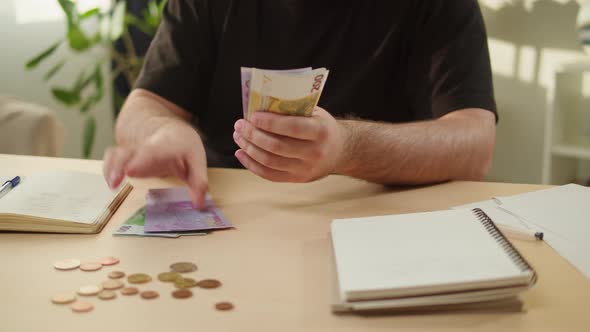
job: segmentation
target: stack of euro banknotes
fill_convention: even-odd
[[[214,206],[211,196],[207,196],[205,209],[201,210],[194,208],[187,187],[150,189],[146,196],[145,207],[140,209],[115,231],[113,235],[125,235],[159,237],[170,237],[175,238],[190,235],[206,235],[209,231],[231,228],[232,224],[226,219],[218,208]]]
[[[250,120],[253,114],[258,111],[271,112],[285,115],[302,116],[311,116],[314,108],[319,100],[328,76],[329,71],[325,68],[312,69],[311,67],[289,70],[270,70],[245,67],[241,67],[242,106],[245,119]]]

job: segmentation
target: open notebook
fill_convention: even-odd
[[[336,312],[349,311],[432,307],[510,299],[536,282],[536,273],[525,260],[496,227],[492,221],[482,210],[456,210],[336,220],[332,221],[331,230],[337,277],[336,297],[332,309]]]
[[[102,229],[132,188],[130,184],[125,184],[115,191],[110,190],[101,175],[95,174],[66,171],[45,172],[24,177],[18,185],[0,199],[0,230],[35,232],[78,233],[97,233]],[[7,178],[1,177],[2,183]]]

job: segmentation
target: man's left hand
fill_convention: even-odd
[[[316,107],[311,117],[288,116],[275,114],[267,112],[255,112],[250,121],[240,119],[235,124],[234,139],[240,148],[235,154],[239,161],[248,169],[254,173],[268,180],[282,182],[309,182],[323,177],[332,173],[348,160],[346,145],[350,135],[349,130],[322,108]]]

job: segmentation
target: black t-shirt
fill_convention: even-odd
[[[204,137],[209,166],[236,167],[240,165],[233,154],[237,148],[232,137],[234,122],[242,117],[240,74],[240,66],[268,69],[290,69],[304,67],[325,67],[331,71],[318,105],[337,117],[352,116],[356,118],[388,122],[405,122],[437,118],[452,111],[465,108],[482,108],[496,113],[485,29],[477,0],[191,0],[169,0],[163,15],[163,20],[146,56],[145,64],[135,87],[149,90],[193,113],[195,123]]]

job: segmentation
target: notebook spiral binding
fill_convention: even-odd
[[[509,256],[522,271],[535,271],[524,258],[520,254],[514,247],[505,237],[497,227],[494,223],[492,219],[482,210],[478,208],[471,210],[478,218],[485,228],[500,245],[506,252]],[[533,279],[536,280],[536,275]]]

